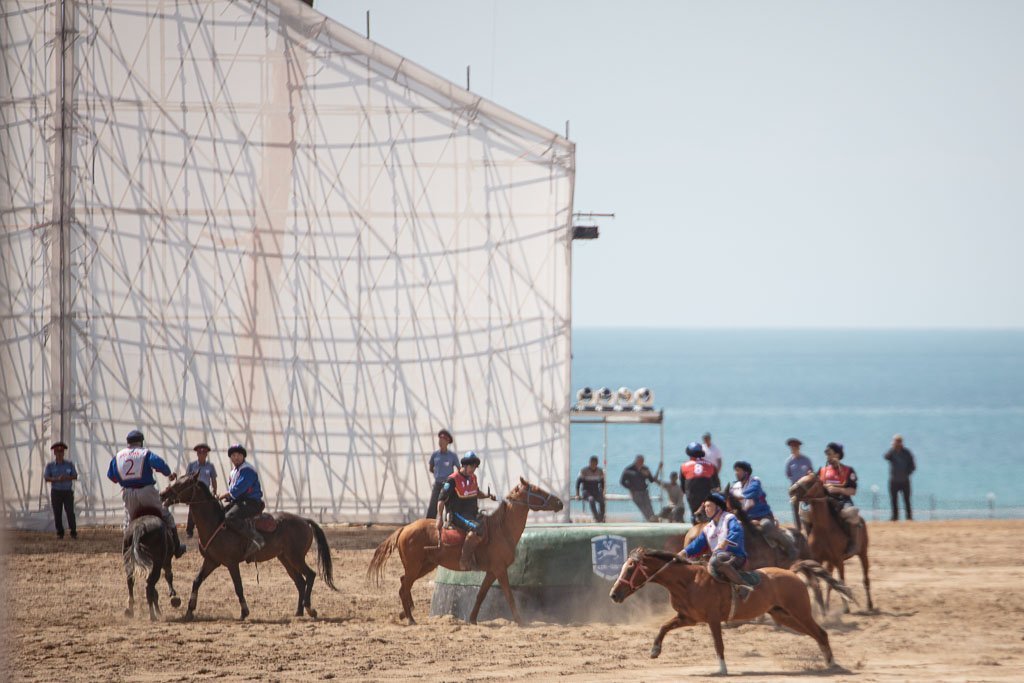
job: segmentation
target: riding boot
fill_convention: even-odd
[[[788,534],[778,526],[774,524],[762,526],[762,531],[768,544],[783,553],[788,558],[795,558],[796,554],[796,550]]]
[[[475,551],[481,540],[479,536],[474,532],[470,532],[466,537],[464,541],[460,558],[459,567],[461,571],[477,571],[478,567],[475,555]]]
[[[262,535],[249,523],[246,527],[246,535],[250,542],[249,546],[246,553],[246,560],[249,561],[265,546],[265,541]]]
[[[722,563],[716,567],[717,571],[731,583],[735,586],[741,601],[745,601],[753,591],[753,587],[746,584],[742,579],[737,569],[729,564]]]

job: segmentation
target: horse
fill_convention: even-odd
[[[478,563],[485,574],[468,622],[475,625],[484,598],[494,581],[498,581],[516,624],[523,625],[509,584],[507,570],[515,559],[516,547],[525,527],[529,511],[561,511],[564,503],[558,498],[520,477],[520,482],[503,500],[493,513],[485,517],[485,541],[475,550]],[[385,566],[392,553],[397,549],[404,568],[399,594],[403,608],[402,617],[415,624],[411,586],[419,579],[440,566],[459,572],[461,544],[441,545],[434,519],[420,519],[398,529],[377,547],[367,571],[367,577],[381,585]]]
[[[136,516],[125,529],[123,541],[123,564],[126,575],[129,599],[125,614],[128,618],[134,616],[134,594],[135,574],[138,569],[149,570],[146,582],[146,596],[151,621],[156,621],[161,614],[156,586],[162,572],[168,585],[171,605],[176,608],[182,604],[174,588],[172,566],[174,541],[171,530],[167,528],[159,510],[142,510],[140,515]]]
[[[849,589],[835,579],[815,562],[798,562],[790,569],[770,567],[757,570],[760,580],[745,601],[739,601],[731,584],[716,580],[702,563],[690,562],[668,552],[638,548],[630,554],[610,592],[610,599],[619,604],[649,582],[660,584],[669,591],[671,604],[677,615],[661,626],[651,649],[650,658],[656,658],[660,655],[664,638],[669,631],[680,627],[707,623],[713,638],[721,676],[727,673],[722,636],[722,622],[746,621],[767,613],[777,624],[811,637],[817,642],[828,665],[832,666],[834,661],[827,633],[813,618],[805,584],[797,573],[823,580],[840,592],[849,593]]]
[[[837,568],[840,581],[845,582],[845,572],[844,561],[854,556],[846,554],[847,542],[847,535],[831,510],[824,486],[814,471],[805,475],[790,487],[789,493],[798,500],[809,502],[811,517],[811,526],[808,538],[812,558],[826,567],[831,572]],[[857,530],[856,554],[860,560],[869,611],[874,609],[870,588],[867,527],[862,524]],[[844,611],[849,613],[849,603],[843,598]]]
[[[240,619],[244,620],[250,613],[244,596],[239,566],[242,561],[262,562],[277,558],[282,564],[298,590],[298,604],[295,616],[300,617],[305,613],[315,619],[318,612],[311,606],[311,595],[316,573],[305,563],[305,557],[315,538],[317,545],[317,566],[328,588],[337,591],[333,579],[332,560],[326,537],[321,527],[312,520],[289,513],[278,513],[271,518],[276,522],[276,529],[262,532],[266,542],[263,548],[247,559],[249,540],[227,527],[225,521],[225,509],[196,474],[179,478],[160,494],[164,505],[184,503],[190,506],[198,535],[203,564],[194,580],[184,621],[194,620],[199,587],[212,571],[222,565],[226,566],[231,576],[241,609]]]

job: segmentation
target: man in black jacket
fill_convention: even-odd
[[[656,479],[644,464],[644,456],[638,453],[633,464],[625,468],[620,479],[620,484],[629,491],[632,498],[644,517],[645,521],[657,521],[653,510],[648,491],[648,483],[654,483]]]
[[[898,521],[898,495],[902,492],[907,520],[912,520],[910,476],[916,469],[914,457],[910,450],[904,447],[902,435],[896,434],[893,438],[891,449],[883,457],[889,461],[890,467],[889,488],[892,510],[891,521]]]

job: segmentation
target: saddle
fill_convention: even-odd
[[[154,516],[163,519],[163,511],[157,508],[151,507],[139,507],[131,517],[130,522],[145,516]]]
[[[272,515],[268,513],[261,513],[260,515],[249,520],[256,530],[262,533],[267,534],[272,533],[276,531],[279,523],[277,519]]]
[[[454,528],[444,528],[441,533],[439,544],[442,546],[461,546],[465,540],[466,536],[466,533],[460,529]]]
[[[754,587],[759,586],[764,577],[757,571],[736,570],[743,582],[749,586]],[[708,569],[712,577],[717,581],[724,583],[731,583],[717,572],[709,566]]]

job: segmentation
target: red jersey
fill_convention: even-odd
[[[716,473],[716,466],[702,457],[688,460],[680,468],[683,479],[688,481],[696,479],[710,479],[714,477]]]
[[[477,479],[475,474],[467,476],[457,470],[450,475],[449,479],[453,481],[455,488],[455,492],[459,498],[477,498],[479,490]]]
[[[856,489],[857,485],[857,477],[853,468],[842,464],[834,465],[829,464],[820,469],[818,475],[819,479],[826,485],[835,485],[843,487],[851,487]]]

